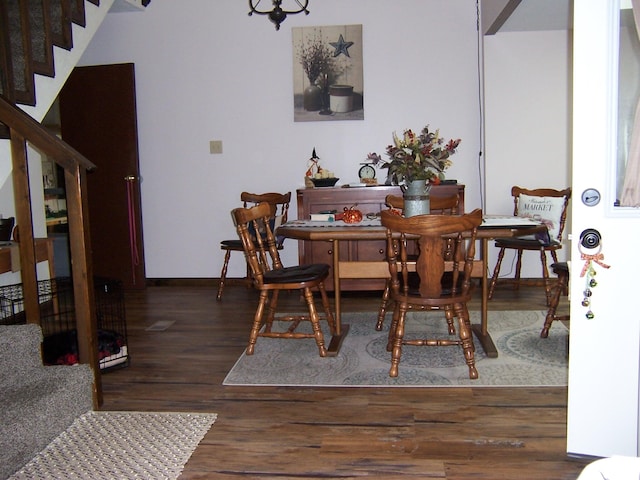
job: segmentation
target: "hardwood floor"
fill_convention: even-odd
[[[220,384],[245,347],[257,294],[241,286],[227,286],[222,303],[217,301],[215,284],[201,286],[155,286],[126,295],[130,366],[103,375],[104,410],[177,411],[217,412],[218,419],[186,465],[181,479],[284,478],[290,479],[374,477],[388,479],[404,478],[483,479],[576,479],[587,460],[570,459],[566,454],[566,388],[273,388],[225,387]],[[542,287],[522,287],[519,292],[499,286],[489,309],[545,309]],[[348,294],[344,300],[344,311],[375,311],[380,297],[370,294]],[[161,320],[175,322],[164,331],[146,331],[147,327]],[[299,296],[290,294],[285,303],[289,309],[300,309]],[[473,300],[472,309],[479,309],[479,301]]]

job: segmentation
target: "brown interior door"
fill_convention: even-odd
[[[144,288],[145,282],[139,174],[134,64],[129,64],[75,67],[59,96],[61,133],[64,140],[94,163],[98,168],[87,177],[88,191],[89,219],[94,275],[121,280],[126,288]]]

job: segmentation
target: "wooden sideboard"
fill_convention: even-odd
[[[377,213],[386,208],[385,197],[390,194],[397,195],[402,195],[400,188],[396,186],[378,186],[374,187],[354,187],[306,188],[297,190],[297,201],[298,219],[304,220],[309,219],[310,214],[328,210],[336,210],[340,213],[346,207],[356,206],[363,214],[372,213]],[[383,240],[369,241],[358,240],[340,242],[340,261],[385,261],[386,244]],[[299,263],[327,263],[332,265],[332,251],[330,242],[312,241],[298,241]],[[378,279],[343,279],[341,283],[341,290],[382,290],[384,286],[384,280]],[[457,193],[459,197],[459,213],[464,213],[464,185],[454,184],[433,186],[430,196],[445,196]],[[333,290],[333,280],[331,275],[325,283],[328,290]]]

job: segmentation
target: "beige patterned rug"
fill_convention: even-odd
[[[111,412],[90,412],[77,419],[71,426],[19,471],[9,479],[85,479],[89,480],[142,479],[176,479],[197,446],[217,418],[217,414],[182,413]]]
[[[337,357],[320,358],[314,339],[292,340],[259,338],[253,356],[243,354],[225,378],[223,385],[326,386],[378,387],[383,386],[414,387],[496,386],[567,386],[568,330],[561,322],[554,322],[548,338],[543,339],[539,336],[547,312],[537,311],[489,311],[489,331],[499,352],[498,358],[488,358],[477,341],[475,355],[479,378],[475,380],[468,379],[468,370],[460,347],[403,347],[399,377],[389,378],[390,353],[386,351],[387,335],[391,315],[387,315],[384,332],[375,331],[375,313],[355,313],[343,315],[343,323],[351,326]],[[409,312],[405,337],[424,338],[423,331],[438,332],[446,337],[446,324],[440,312]],[[471,312],[472,323],[479,323],[479,312]]]

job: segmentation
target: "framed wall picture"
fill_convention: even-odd
[[[293,76],[294,121],[299,122],[317,121],[364,120],[364,102],[362,46],[362,25],[333,26],[297,27],[292,28],[293,42]]]

